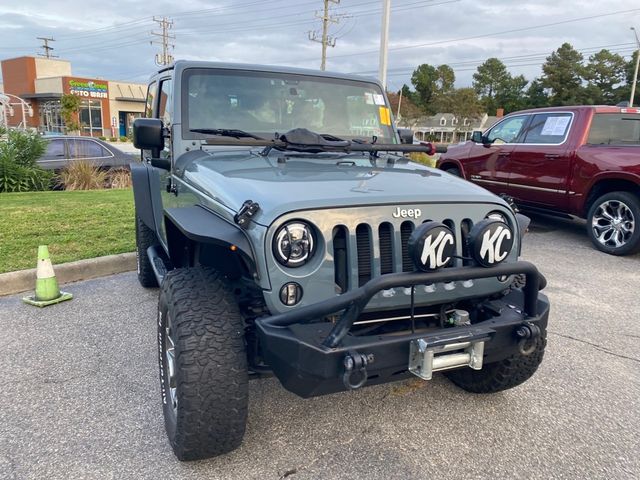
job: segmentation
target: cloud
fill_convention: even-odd
[[[218,1],[182,0],[179,4],[166,0],[158,0],[152,4],[130,0],[99,1],[85,0],[81,5],[71,0],[57,1],[54,9],[48,1],[24,0],[18,5],[0,6],[0,25],[5,33],[0,48],[0,59],[37,54],[40,42],[36,37],[53,36],[53,53],[71,61],[74,75],[143,82],[157,68],[153,60],[160,47],[150,33],[160,29],[151,16],[166,16],[174,21],[171,31],[174,58],[285,65],[319,68],[321,46],[308,40],[308,32],[321,26],[314,14],[323,6],[322,0]],[[604,46],[629,57],[634,47],[630,25],[640,26],[640,11],[604,16],[609,13],[640,8],[636,0],[613,0],[606,2],[587,0],[538,0],[477,2],[472,0],[392,0],[388,81],[391,90],[409,82],[412,70],[421,63],[450,64],[455,69],[458,86],[468,86],[476,66],[492,56],[504,59],[511,72],[532,79],[539,75],[544,58],[564,42],[570,42],[587,55]],[[328,69],[343,72],[358,72],[377,77],[381,0],[343,0],[332,8],[333,15],[342,15],[338,24],[330,24],[330,31],[336,39],[336,46],[328,49]],[[547,27],[531,28],[580,17],[594,17]]]

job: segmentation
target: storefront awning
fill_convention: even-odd
[[[21,98],[26,99],[58,99],[62,97],[62,93],[52,92],[50,93],[26,93],[19,95]]]
[[[115,97],[115,100],[118,101],[122,101],[140,103],[144,103],[147,101],[146,100],[142,98],[128,97]]]

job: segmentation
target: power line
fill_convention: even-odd
[[[164,17],[157,19],[154,15],[153,21],[159,24],[162,31],[159,33],[151,31],[151,35],[162,37],[162,54],[156,54],[155,59],[156,64],[160,66],[168,65],[174,61],[173,56],[169,54],[169,49],[175,47],[175,45],[169,43],[169,39],[176,39],[175,35],[169,34],[169,29],[173,28],[173,22]],[[151,44],[158,43],[151,40]]]
[[[395,51],[419,48],[433,46],[462,41],[479,39],[511,33],[515,33],[553,26],[593,19],[622,14],[636,12],[640,11],[640,8],[619,11],[583,17],[581,17],[555,22],[528,27],[513,29],[490,33],[457,38],[426,43],[416,44],[389,48],[389,51]],[[372,54],[377,54],[379,50],[370,50],[347,54],[342,54],[334,56],[333,58],[341,58],[353,56],[360,56]]]

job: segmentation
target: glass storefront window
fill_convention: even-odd
[[[102,136],[102,119],[101,102],[98,100],[83,100],[79,112],[79,120],[81,127],[83,133],[92,136]]]

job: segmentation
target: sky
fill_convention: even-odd
[[[324,0],[226,0],[214,1],[194,0],[142,2],[138,0],[86,0],[82,1],[0,0],[0,59],[43,53],[40,37],[54,38],[52,53],[72,62],[73,75],[144,83],[157,67],[154,60],[161,47],[151,32],[161,30],[153,18],[165,17],[173,21],[172,55],[177,59],[254,63],[319,68],[321,45],[309,40],[309,31],[320,30],[321,24],[315,13],[321,14]],[[530,81],[539,75],[546,57],[564,42],[569,42],[586,57],[605,47],[629,59],[636,45],[632,25],[640,31],[640,0],[391,0],[388,72],[388,90],[397,90],[405,83],[410,84],[411,73],[419,63],[448,64],[455,70],[457,87],[470,86],[477,66],[491,56],[501,59],[513,75],[522,74]],[[328,49],[327,70],[378,77],[382,0],[331,0],[331,12],[337,22],[330,24],[330,33],[335,39],[335,46]]]

